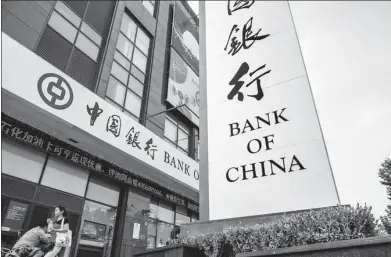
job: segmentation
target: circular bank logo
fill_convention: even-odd
[[[45,73],[38,81],[38,91],[40,96],[45,103],[51,107],[55,109],[63,110],[67,108],[72,104],[73,100],[73,93],[72,89],[67,81],[62,77],[56,74],[52,73]]]

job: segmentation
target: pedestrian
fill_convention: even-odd
[[[57,206],[55,209],[55,216],[53,220],[49,220],[50,224],[49,225],[49,230],[52,234],[53,237],[55,237],[55,245],[53,249],[44,256],[46,257],[54,257],[58,254],[59,254],[61,250],[65,249],[70,243],[71,238],[69,238],[69,222],[67,217],[67,213],[64,206]]]

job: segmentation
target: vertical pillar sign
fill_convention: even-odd
[[[204,1],[200,12],[201,24],[205,25],[204,37],[206,50],[201,54],[205,56],[205,85],[201,84],[207,95],[206,101],[208,133],[208,169],[207,182],[209,216],[210,220],[239,217],[324,207],[338,204],[339,200],[311,91],[288,2],[282,1]],[[202,183],[199,190],[203,190]]]

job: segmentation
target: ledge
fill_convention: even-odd
[[[170,250],[173,249],[185,247],[190,248],[198,249],[198,247],[196,246],[182,243],[180,244],[176,244],[162,247],[151,249],[137,253],[134,253],[133,256],[139,256],[144,255],[148,253],[153,253]]]
[[[242,253],[235,255],[238,257],[249,257],[268,256],[272,256],[270,255],[276,256],[286,254],[295,254],[307,252],[312,252],[328,250],[333,250],[346,248],[361,247],[387,244],[391,246],[391,236],[383,236],[379,237],[374,237],[358,239],[348,240],[344,240],[326,243],[322,243],[309,245],[297,246],[285,248],[264,251],[250,252],[246,253]]]

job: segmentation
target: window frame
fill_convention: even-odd
[[[102,48],[103,39],[103,35],[102,35],[97,31],[82,17],[76,12],[64,1],[57,1],[48,20],[47,25],[62,37],[68,42],[72,44],[72,48],[76,48],[81,51],[84,55],[93,61],[93,62],[98,63]],[[74,28],[76,29],[76,34],[72,42],[66,38],[60,30],[58,30],[53,26],[49,24],[51,19],[54,14],[57,15]],[[76,45],[78,41],[80,33],[90,42],[98,48],[97,56],[94,59],[87,53],[82,49]],[[64,15],[56,8],[58,3],[62,4],[72,12],[76,16],[80,19],[79,25],[77,26],[69,19]],[[100,37],[100,45],[97,44],[94,39],[90,38],[87,34],[83,32],[82,27],[83,27],[83,23]],[[88,9],[88,3],[85,9],[84,14]]]
[[[172,123],[176,125],[176,142],[174,142],[169,138],[166,135],[166,128],[165,126],[164,133],[164,140],[168,141],[174,146],[185,154],[190,155],[191,143],[190,145],[191,131],[191,127],[186,124],[180,120],[180,118],[170,112],[166,114],[166,116],[165,123],[168,120]],[[178,142],[186,139],[179,139],[179,130],[185,131],[187,134],[188,145],[188,149],[187,151],[180,146]],[[188,130],[186,131],[183,129],[181,128],[184,128]]]
[[[157,2],[156,0],[140,0],[141,4],[143,5],[154,18],[156,18]],[[154,8],[152,13],[150,13],[148,9],[144,4],[144,2],[150,2],[153,6]]]
[[[117,80],[121,85],[125,87],[125,91],[123,100],[122,105],[107,95],[108,87],[107,87],[105,95],[105,99],[109,99],[109,103],[111,104],[115,103],[116,107],[129,116],[135,120],[140,122],[142,115],[145,91],[148,86],[148,75],[150,71],[148,70],[150,62],[151,56],[151,51],[153,38],[137,19],[135,19],[132,15],[125,11],[121,22],[125,22],[125,14],[128,19],[136,25],[136,28],[133,42],[122,30],[122,23],[117,39],[117,44],[115,50],[115,54],[121,58],[125,59],[129,64],[129,69],[123,65],[114,56],[112,66],[113,68],[114,63],[127,72],[126,85],[116,76],[112,72],[112,67],[110,71],[110,76]],[[140,100],[140,106],[138,116],[131,111],[126,108],[126,106],[128,91]],[[148,52],[146,55],[136,44],[138,38],[137,37],[140,29],[149,39]],[[119,37],[123,37],[132,47],[131,51],[132,51],[130,60],[118,47]],[[142,56],[146,61],[145,72],[140,69],[134,62],[134,54],[136,49],[140,52]],[[135,89],[131,87],[130,82],[132,79],[139,83],[143,86],[141,96]],[[134,75],[133,70],[140,73],[144,76],[144,82],[138,76]]]
[[[160,207],[162,202],[166,205],[170,205],[172,207],[171,210],[172,210],[174,214],[174,218],[173,223],[171,223],[161,220],[158,218],[158,214],[157,213],[155,217],[148,216],[147,224],[148,223],[152,222],[156,225],[155,231],[155,235],[151,235],[147,233],[147,241],[150,236],[155,238],[154,239],[154,248],[146,248],[149,249],[155,249],[159,247],[157,247],[158,241],[157,243],[158,237],[158,227],[160,223],[164,223],[164,224],[172,226],[173,230],[170,232],[172,233],[180,229],[180,226],[176,224],[176,218],[177,212],[183,214],[181,215],[185,215],[180,211],[176,209],[185,208],[187,213],[186,216],[190,217],[190,222],[192,218],[191,213],[186,207],[181,206],[178,208],[178,205],[172,203],[168,201],[162,200],[152,196],[150,199],[150,211],[151,209],[151,204],[155,205],[159,208]],[[171,235],[170,238],[172,239]]]

